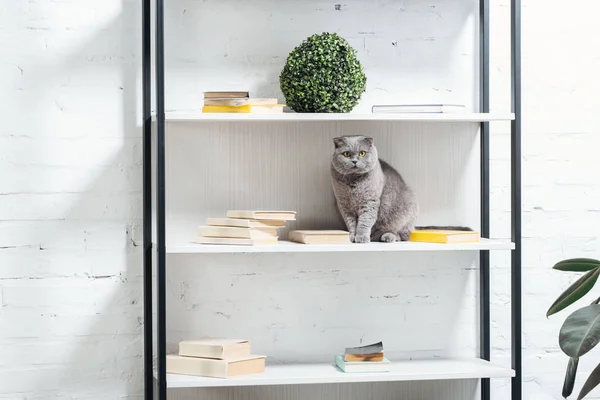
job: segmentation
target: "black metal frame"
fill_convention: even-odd
[[[144,264],[143,268],[144,318],[144,399],[167,400],[166,364],[166,281],[165,137],[164,0],[155,0],[155,50],[156,148],[152,149],[152,119],[151,112],[152,88],[151,75],[152,69],[151,0],[142,0],[142,44],[143,136],[143,248]],[[511,255],[511,350],[512,366],[516,376],[512,379],[511,400],[522,400],[522,299],[521,276],[522,243],[521,232],[521,0],[511,0],[511,108],[516,117],[511,123],[511,237],[515,247]],[[480,251],[480,357],[489,361],[491,354],[490,331],[490,262],[489,251]],[[489,0],[480,0],[480,112],[489,112]],[[489,163],[490,151],[489,140],[490,128],[488,122],[482,122],[480,131],[481,167],[481,233],[483,237],[490,237],[490,207],[489,196],[490,186]],[[156,247],[152,243],[152,153],[156,153]],[[155,282],[157,301],[156,318],[157,322],[156,373],[154,378],[153,286]],[[481,400],[490,400],[490,379],[481,379]],[[153,253],[156,254],[156,283],[153,278]]]

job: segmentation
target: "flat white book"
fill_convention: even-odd
[[[337,230],[295,230],[289,232],[289,240],[294,242],[306,244],[350,244],[349,233],[345,231]]]
[[[268,228],[272,227],[279,228],[285,226],[285,221],[277,220],[256,220],[248,219],[226,218],[207,218],[206,225],[213,226],[227,226],[236,227],[259,228]]]
[[[227,360],[192,357],[187,357],[176,355],[167,355],[166,365],[167,373],[222,378],[260,373],[263,373],[265,369],[265,356],[252,355],[237,359]]]
[[[231,238],[263,239],[273,237],[277,237],[277,228],[274,227],[258,228],[238,227],[222,226],[200,226],[198,229],[198,235],[206,237]]]
[[[231,245],[254,246],[269,245],[273,245],[277,244],[277,237],[263,238],[259,239],[237,238],[206,237],[200,236],[195,239],[195,243],[209,245]]]
[[[296,211],[271,211],[263,210],[265,211],[243,210],[228,210],[227,213],[227,217],[230,218],[252,219],[255,220],[280,220],[284,221],[295,220]]]
[[[234,359],[246,357],[251,355],[251,346],[249,340],[243,340],[216,338],[205,338],[207,339],[189,340],[183,341],[179,343],[179,355],[182,356],[221,359]]]

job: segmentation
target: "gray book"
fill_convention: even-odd
[[[383,343],[381,342],[377,342],[379,343],[375,343],[363,346],[347,348],[345,350],[345,354],[361,355],[368,354],[379,353],[383,352]]]

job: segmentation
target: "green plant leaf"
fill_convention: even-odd
[[[323,33],[310,36],[294,49],[289,55],[283,69],[280,74],[280,88],[286,100],[286,104],[296,112],[350,112],[356,105],[365,91],[367,79],[356,52],[347,41],[335,33]]]
[[[575,358],[581,357],[597,345],[600,341],[600,305],[589,305],[574,312],[564,321],[559,334],[559,344],[563,352],[570,357]]]
[[[596,282],[600,273],[600,268],[589,271],[575,282],[561,294],[548,310],[546,316],[548,317],[562,310],[575,302],[589,292]]]
[[[569,397],[572,394],[575,382],[577,369],[579,360],[578,358],[570,358],[568,363],[563,386],[562,392],[562,396],[565,398]]]
[[[577,399],[581,400],[593,390],[600,382],[600,363],[592,372],[587,379],[582,388]]]
[[[600,268],[600,262],[599,260],[583,258],[575,258],[561,261],[556,264],[553,269],[562,271],[581,272],[585,272]]]

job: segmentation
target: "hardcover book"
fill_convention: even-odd
[[[345,354],[361,355],[368,354],[379,353],[383,352],[383,343],[381,342],[371,344],[362,346],[346,348],[345,350]]]
[[[260,239],[272,237],[277,237],[277,228],[273,227],[252,228],[242,227],[218,226],[200,226],[198,229],[198,235],[205,237],[235,238]]]
[[[278,243],[277,237],[272,237],[256,239],[242,238],[233,238],[211,237],[206,237],[200,236],[195,239],[195,243],[201,244],[214,245],[238,245],[253,246],[270,245],[274,245]]]
[[[220,359],[234,359],[246,357],[251,355],[251,348],[249,340],[222,339],[216,338],[208,338],[206,339],[183,341],[179,343],[179,356],[198,357]]]
[[[336,355],[334,359],[335,365],[342,371],[346,373],[355,373],[378,372],[388,372],[390,369],[391,363],[388,359],[384,358],[383,361],[377,362],[350,362],[344,361],[344,356],[340,355]]]
[[[378,353],[366,354],[359,355],[355,354],[345,354],[344,357],[344,361],[349,362],[376,362],[383,361],[384,359],[384,355],[383,351]]]
[[[231,106],[219,106],[205,105],[201,108],[203,113],[250,113],[252,107],[251,105]]]
[[[229,210],[226,217],[231,218],[249,219],[256,220],[273,220],[286,221],[295,220],[296,211],[264,211],[242,210]]]
[[[249,104],[236,106],[222,105],[205,105],[201,108],[203,113],[242,113],[265,114],[276,114],[283,113],[284,105],[253,105]]]
[[[204,92],[204,98],[207,99],[219,98],[221,99],[225,98],[229,99],[234,98],[248,98],[249,96],[249,92],[245,91],[206,91],[208,92]]]
[[[345,231],[335,230],[294,230],[289,233],[289,240],[294,242],[306,244],[350,244],[349,233]]]
[[[480,235],[478,232],[470,231],[437,230],[436,230],[416,230],[411,233],[409,240],[415,242],[443,243],[445,244],[468,243],[475,243],[480,241]]]
[[[210,226],[227,226],[236,227],[259,228],[279,228],[285,226],[285,221],[277,220],[257,220],[247,219],[225,218],[207,218],[206,224]]]
[[[261,373],[265,371],[265,356],[250,355],[242,358],[225,360],[217,359],[191,357],[187,357],[176,355],[167,355],[166,365],[167,373],[222,378]]]
[[[278,102],[276,98],[215,98],[211,99],[204,99],[204,106],[235,106],[250,105],[254,106],[271,105],[278,105]]]

